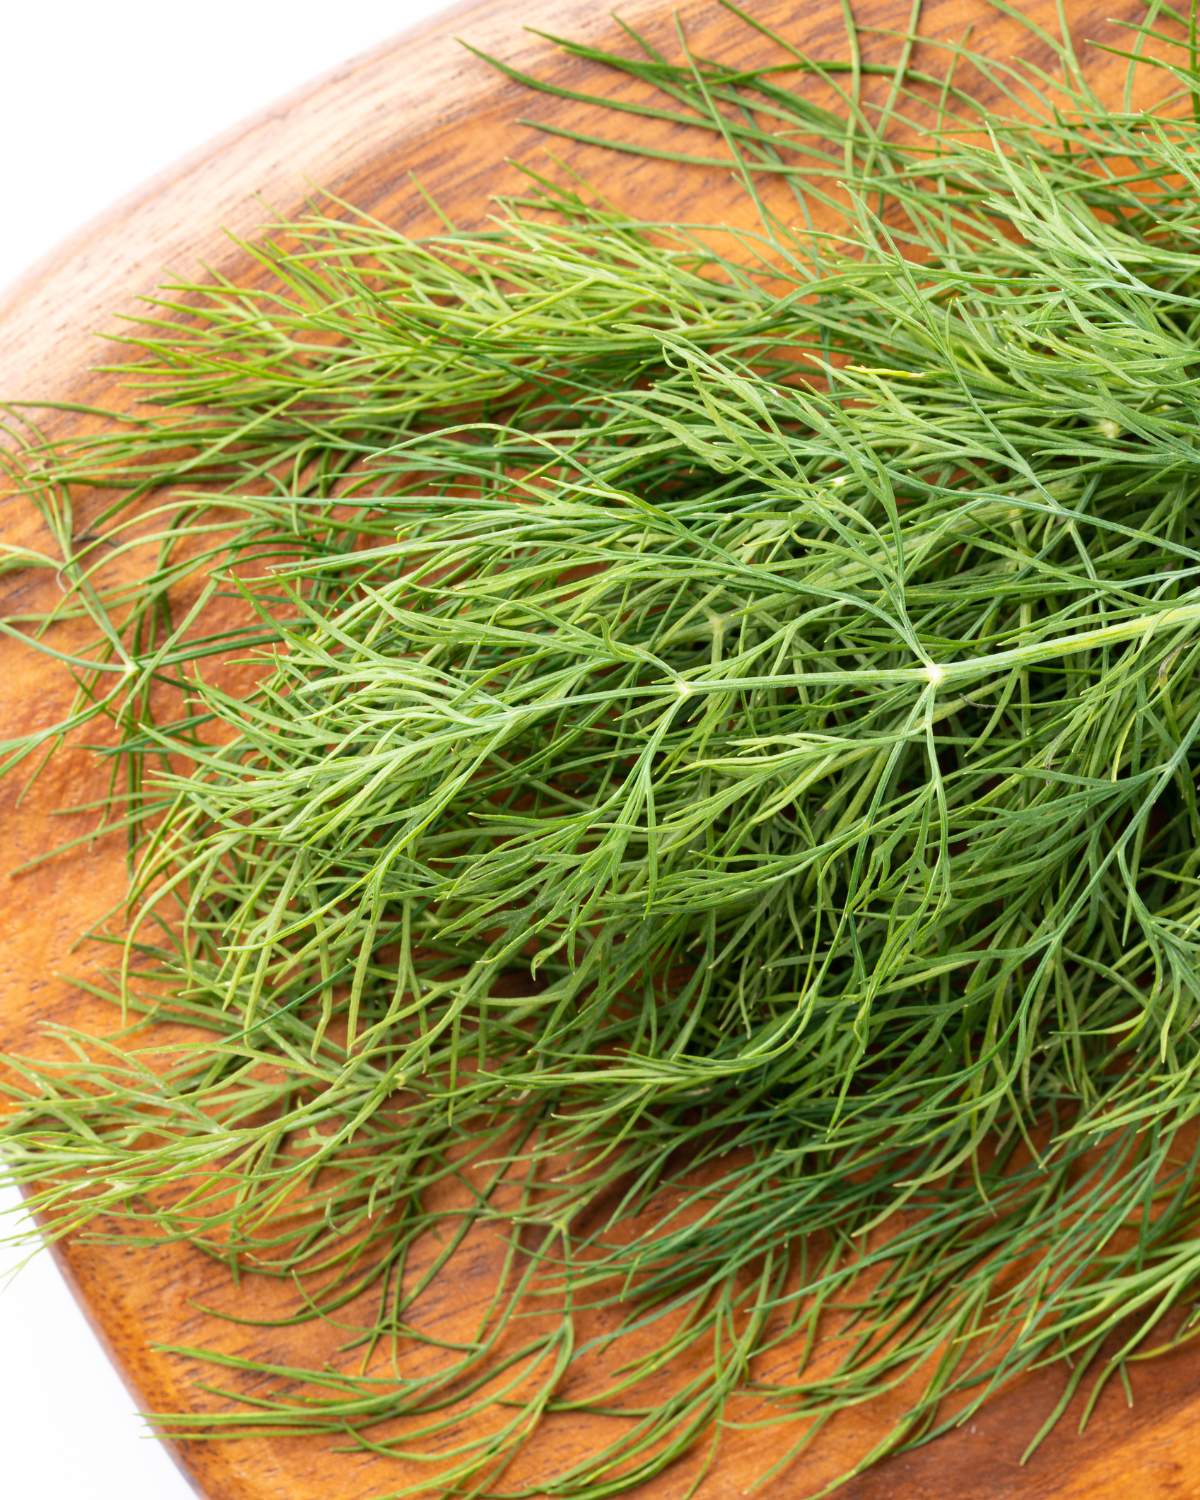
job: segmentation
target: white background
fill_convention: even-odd
[[[0,291],[71,231],[188,151],[305,82],[446,6],[443,0],[339,0],[332,5],[304,1],[284,7],[258,0],[208,0],[199,8],[139,0],[97,6],[83,0],[29,5],[3,2],[4,86],[0,93],[0,174],[4,204],[0,238]],[[164,1451],[146,1435],[135,1408],[48,1256],[39,1254],[9,1279],[24,1253],[0,1246],[0,1428],[4,1457],[3,1492],[17,1500],[182,1500],[193,1493]],[[17,1194],[0,1187],[1,1231],[12,1228]],[[6,893],[0,870],[0,921]]]

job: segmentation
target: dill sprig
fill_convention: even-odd
[[[1063,1358],[1091,1404],[1132,1355],[1188,1339],[1200,1263],[1195,1111],[1200,1063],[1200,671],[1198,123],[1200,78],[1185,18],[1155,3],[1132,38],[1124,108],[1103,107],[1063,32],[1053,73],[952,48],[939,72],[902,40],[894,66],[816,63],[779,38],[761,69],[662,53],[632,32],[622,55],[562,45],[652,92],[619,96],[630,135],[575,138],[637,152],[636,117],[671,122],[699,146],[655,155],[733,168],[753,213],[746,227],[652,224],[540,176],[478,231],[409,238],[366,218],[311,215],[246,247],[262,276],[170,287],[126,332],[131,406],[83,435],[47,441],[18,414],[17,485],[42,511],[53,552],[10,552],[5,569],[48,568],[63,587],[47,610],[4,622],[76,675],[68,716],[3,747],[6,768],[33,768],[82,729],[104,733],[97,832],[127,839],[130,887],[100,939],[115,945],[111,998],[131,1024],[115,1041],[68,1035],[68,1062],[13,1062],[2,1151],[53,1236],[104,1222],[138,1243],[177,1239],[295,1289],[290,1321],[322,1320],[338,1331],[338,1359],[318,1370],[206,1354],[233,1386],[221,1408],[163,1416],[172,1433],[321,1432],[404,1462],[401,1493],[601,1496],[631,1490],[700,1444],[702,1482],[722,1425],[794,1422],[795,1442],[767,1480],[837,1414],[908,1383],[908,1411],[853,1468],[935,1435],[1021,1372]],[[473,1336],[441,1339],[420,1323],[421,1297],[481,1232],[506,1245]],[[547,1416],[605,1413],[616,1436],[554,1478],[523,1479],[513,1462]],[[94,645],[60,648],[57,623],[92,620]],[[1132,106],[1147,76],[1174,95],[1149,113]],[[986,110],[959,78],[967,61],[992,89]]]

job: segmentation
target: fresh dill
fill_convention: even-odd
[[[629,33],[627,54],[573,51],[655,93],[622,105],[625,135],[578,137],[637,152],[639,114],[698,134],[674,159],[733,167],[755,212],[745,229],[641,222],[573,187],[535,178],[481,230],[410,238],[360,216],[306,216],[249,247],[263,278],[173,287],[131,328],[125,375],[137,413],[50,443],[13,407],[13,483],[44,517],[52,551],[8,551],[4,571],[44,567],[63,585],[50,606],[3,623],[76,675],[68,717],[0,747],[7,771],[27,773],[86,730],[108,772],[96,833],[128,840],[129,892],[100,938],[116,946],[111,995],[130,1023],[119,1044],[75,1038],[72,1065],[19,1063],[0,1150],[53,1236],[114,1222],[134,1240],[181,1240],[296,1289],[292,1317],[343,1328],[340,1362],[312,1371],[222,1356],[234,1400],[160,1419],[176,1435],[316,1432],[404,1462],[394,1494],[602,1496],[631,1490],[737,1421],[793,1423],[792,1457],[834,1416],[909,1381],[909,1408],[854,1470],[962,1420],[1018,1373],[1063,1358],[1092,1403],[1133,1352],[1189,1338],[1200,1267],[1200,1179],[1191,1123],[1200,1099],[1200,228],[1200,77],[1185,17],[1154,3],[1132,35],[1125,108],[1101,104],[1064,36],[1053,73],[950,49],[939,72],[901,41],[893,68],[812,63],[779,37],[761,69],[663,54]],[[506,1243],[472,1337],[441,1339],[420,1323],[421,1298],[481,1229]],[[605,1413],[612,1435],[553,1478],[519,1479],[519,1454],[554,1413]],[[1130,103],[1144,76],[1169,77],[1175,97],[1148,113]],[[56,645],[66,619],[94,621],[91,647]],[[966,59],[992,86],[985,109],[955,71]]]

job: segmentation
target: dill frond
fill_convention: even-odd
[[[538,176],[481,230],[410,239],[362,217],[307,216],[249,247],[270,280],[176,285],[128,328],[125,375],[137,412],[51,443],[17,414],[16,481],[46,519],[47,553],[10,552],[4,569],[51,568],[63,587],[47,611],[3,623],[74,672],[78,697],[65,719],[0,747],[6,770],[33,769],[84,728],[107,732],[97,832],[128,840],[129,892],[101,934],[116,950],[111,997],[132,1022],[122,1045],[72,1036],[70,1063],[14,1063],[1,1152],[55,1236],[113,1220],[135,1242],[180,1239],[295,1290],[289,1320],[324,1319],[340,1331],[340,1362],[318,1371],[208,1355],[235,1382],[230,1405],[161,1418],[178,1435],[311,1431],[424,1466],[400,1493],[600,1497],[633,1489],[728,1427],[794,1422],[796,1453],[837,1414],[905,1386],[909,1408],[853,1471],[962,1420],[1018,1373],[1063,1358],[1095,1396],[1133,1355],[1188,1339],[1200,1259],[1195,1113],[1200,1091],[1200,381],[1200,126],[1200,73],[1179,16],[1155,3],[1132,38],[1126,107],[1103,107],[1065,38],[1053,72],[948,46],[940,72],[902,38],[893,67],[806,60],[781,37],[760,70],[662,54],[630,33],[627,53],[573,52],[656,91],[577,138],[636,153],[641,117],[698,133],[674,170],[718,163],[737,172],[753,212],[746,227],[647,223]],[[473,1337],[439,1341],[413,1310],[473,1234],[506,1244]],[[586,1411],[611,1417],[612,1441],[534,1489],[508,1472],[543,1421]],[[1150,113],[1131,107],[1138,78],[1166,70],[1176,97]],[[966,60],[1012,105],[984,110],[955,71]],[[93,621],[93,646],[56,646],[60,621]]]

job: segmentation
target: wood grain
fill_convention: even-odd
[[[459,9],[346,66],[219,140],[87,227],[15,289],[0,308],[0,393],[76,402],[114,400],[111,376],[94,373],[95,335],[170,270],[193,276],[203,261],[236,275],[241,255],[223,231],[249,232],[262,220],[264,200],[283,215],[297,210],[317,185],[403,228],[421,228],[429,218],[413,176],[463,224],[481,219],[490,194],[517,181],[507,158],[543,164],[546,141],[514,122],[523,111],[560,124],[580,119],[578,105],[528,97],[454,43],[455,35],[570,88],[589,82],[587,67],[519,29],[524,24],[590,41],[616,41],[615,28],[600,10],[576,0],[486,1]],[[968,1427],[888,1463],[845,1488],[846,1500],[1099,1500],[1159,1500],[1200,1495],[1200,1354],[1176,1353],[1135,1374],[1136,1405],[1129,1411],[1116,1388],[1105,1394],[1085,1438],[1064,1422],[1026,1469],[1017,1460],[1062,1385],[1060,1371],[1030,1377],[996,1400]],[[153,1352],[156,1342],[201,1343],[302,1363],[322,1356],[319,1330],[239,1331],[196,1312],[195,1302],[218,1301],[226,1290],[220,1268],[179,1246],[149,1252],[72,1242],[59,1253],[78,1295],[138,1398],[148,1409],[181,1409],[196,1403],[191,1365]],[[3,887],[0,939],[0,1049],[35,1050],[43,1022],[106,1028],[109,1018],[60,974],[79,931],[108,907],[122,883],[119,849],[82,851]],[[320,1438],[185,1445],[179,1459],[199,1490],[213,1500],[366,1500],[396,1488],[402,1476],[383,1460],[332,1453]],[[726,174],[689,172],[557,143],[555,149],[625,205],[664,216],[717,218],[737,212],[740,192]],[[11,780],[0,786],[6,861],[14,864],[62,839],[49,814],[86,794],[90,768],[84,756],[65,757],[22,803]],[[0,724],[6,737],[43,721],[66,701],[66,683],[7,641],[0,646]],[[838,1424],[769,1493],[802,1495],[864,1447],[894,1411],[866,1411]],[[922,24],[930,37],[959,38],[970,23],[975,46],[1004,55],[1037,52],[1031,39],[973,0],[933,0]],[[843,56],[839,8],[832,0],[800,5],[761,0],[753,12],[817,55]],[[755,1472],[792,1440],[792,1433],[730,1433],[720,1466],[699,1491],[708,1500],[739,1495]],[[1117,39],[1108,17],[1138,14],[1136,0],[1067,3],[1077,38]],[[696,49],[727,52],[728,16],[714,4],[683,0],[682,13]],[[486,1245],[472,1274],[441,1289],[451,1321],[469,1311],[489,1273]],[[621,8],[624,19],[666,40],[673,23],[662,0],[632,0]],[[866,24],[901,26],[908,0],[870,0],[855,9]],[[684,1495],[695,1470],[686,1462],[638,1492],[666,1500]],[[4,540],[34,539],[34,519],[14,500],[0,512]],[[583,1427],[560,1423],[550,1434],[560,1462],[589,1439]],[[1115,94],[1123,64],[1092,53],[1091,77]],[[42,584],[18,578],[4,585],[5,612]],[[1037,0],[1022,9],[1052,25],[1053,3]],[[738,40],[749,57],[764,44]]]

